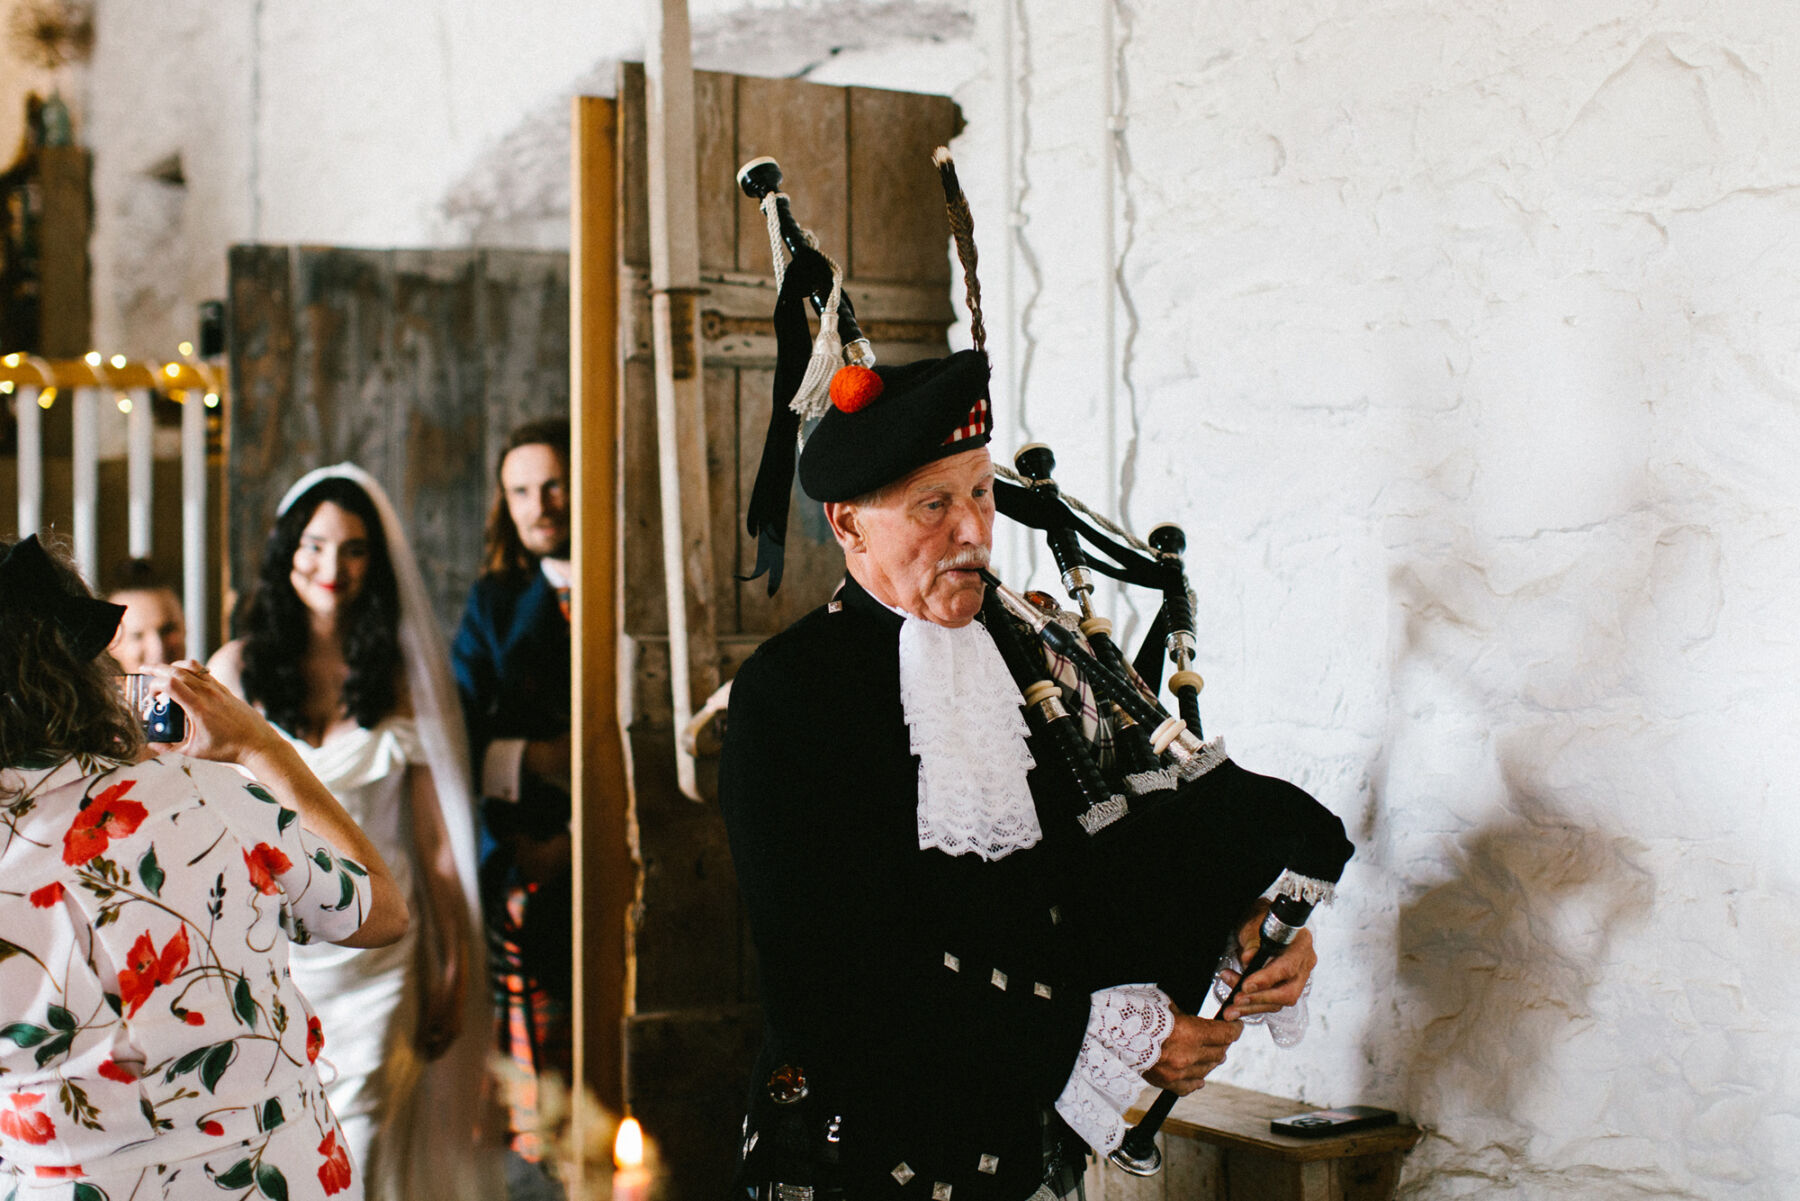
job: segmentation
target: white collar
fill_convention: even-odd
[[[1028,748],[1019,691],[986,627],[976,621],[955,629],[905,614],[899,637],[900,693],[912,751],[920,758],[917,812],[920,849],[936,848],[952,855],[971,853],[991,861],[1036,844],[1043,835],[1026,777],[1035,763]]]

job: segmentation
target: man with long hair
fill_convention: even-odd
[[[497,463],[495,491],[486,529],[485,572],[472,588],[452,653],[468,727],[482,813],[481,883],[499,1025],[498,1046],[517,1069],[507,1091],[515,1151],[534,1161],[541,1152],[536,1126],[538,1080],[549,1072],[567,1079],[571,1068],[570,709],[570,596],[569,425],[565,419],[534,420],[512,432]]]

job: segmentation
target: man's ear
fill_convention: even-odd
[[[863,549],[863,541],[858,514],[854,505],[844,502],[828,502],[823,505],[825,515],[836,540],[843,551],[847,554],[859,552]]]

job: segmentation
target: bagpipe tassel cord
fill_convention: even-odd
[[[947,147],[941,146],[934,150],[933,159],[938,168],[945,196],[950,229],[964,277],[972,343],[977,351],[985,351],[985,329],[980,300],[980,287],[977,275],[977,252],[973,236],[973,219],[971,209],[959,183],[953,158]]]
[[[819,317],[819,329],[805,373],[790,407],[805,421],[820,418],[831,404],[830,387],[834,374],[843,364],[843,346],[838,330],[838,312],[842,289],[842,273],[835,261],[826,256],[832,274],[832,285],[826,307]]]
[[[771,247],[773,271],[778,293],[785,279],[786,261],[778,211],[778,202],[786,197],[784,192],[771,191],[762,198],[760,207],[765,216]],[[816,245],[810,231],[801,231],[809,244]]]
[[[823,256],[831,269],[832,285],[827,303],[819,318],[819,329],[805,373],[789,407],[805,421],[819,418],[831,403],[829,391],[831,378],[843,361],[843,346],[838,330],[838,311],[842,293],[842,270],[829,256]],[[760,206],[766,217],[778,293],[785,278],[786,264],[776,201],[785,198],[785,193],[771,192],[762,199]],[[806,244],[817,250],[817,240],[810,230],[802,229]]]

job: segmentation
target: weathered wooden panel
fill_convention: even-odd
[[[1332,1165],[1326,1161],[1295,1162],[1279,1160],[1241,1152],[1227,1152],[1226,1157],[1226,1188],[1222,1201],[1340,1201],[1332,1194]]]
[[[736,263],[741,194],[735,187],[720,186],[719,181],[732,179],[741,161],[737,155],[736,120],[737,76],[710,72],[694,73],[695,98],[694,113],[697,149],[699,261],[702,272],[732,270]]]
[[[736,542],[744,498],[739,496],[737,465],[741,457],[738,439],[739,372],[731,367],[708,364],[704,372],[707,466],[709,481],[708,498],[710,513],[709,548],[712,554],[713,610],[718,636],[736,634],[739,628]]]
[[[734,187],[721,187],[719,181],[732,179],[738,166],[736,120],[737,76],[712,72],[695,72],[695,125],[700,266],[703,271],[728,270],[736,265],[738,238],[737,201],[743,197]],[[645,71],[641,63],[625,63],[620,66],[618,91],[620,158],[637,173],[624,176],[620,207],[621,252],[623,262],[647,268],[650,255],[647,181],[644,173],[648,159]]]
[[[852,296],[860,326],[874,344],[879,362],[896,364],[945,353],[947,330],[956,317],[943,284],[868,281],[847,278],[844,289]],[[703,275],[704,293],[699,300],[703,358],[712,366],[772,368],[777,357],[772,315],[776,292],[772,276],[734,272]],[[653,354],[650,289],[647,270],[632,268],[621,274],[623,342],[628,357],[649,359]],[[741,206],[752,211],[749,200],[744,199]]]
[[[634,359],[624,363],[625,410],[622,437],[622,516],[624,600],[623,631],[627,636],[667,635],[668,628],[663,581],[660,496],[654,411],[645,411],[651,404],[655,386],[650,362]]]
[[[231,251],[231,365],[234,408],[227,454],[231,580],[252,581],[276,504],[293,481],[313,466],[354,461],[383,482],[405,522],[441,624],[452,630],[481,561],[482,533],[498,446],[512,426],[535,417],[568,412],[568,277],[566,256],[533,252],[386,251],[240,246]]]
[[[483,436],[489,446],[499,446],[519,421],[519,411],[565,412],[570,364],[570,324],[558,316],[568,311],[570,281],[567,259],[561,255],[489,252],[482,259],[479,339],[486,376],[486,390],[491,396],[509,398],[509,403],[485,407]]]
[[[1224,1156],[1219,1148],[1194,1139],[1170,1136],[1163,1139],[1164,1169],[1162,1176],[1168,1201],[1203,1201],[1224,1196]],[[1107,1169],[1119,1178],[1139,1179],[1117,1170],[1109,1164]]]
[[[504,331],[496,336],[482,316],[488,301],[484,256],[440,251],[395,251],[391,261],[394,301],[399,318],[383,356],[391,365],[380,373],[392,419],[385,432],[387,474],[381,476],[406,524],[427,587],[446,630],[453,630],[482,559],[484,519],[490,497],[491,466],[482,453],[488,420],[489,336],[503,349],[508,343]],[[530,356],[534,331],[524,331],[526,345],[513,353]],[[566,352],[563,399],[555,411],[567,413]],[[567,330],[565,273],[561,326]]]
[[[1087,1175],[1092,1201],[1389,1201],[1397,1188],[1403,1156],[1421,1135],[1417,1128],[1403,1124],[1305,1140],[1270,1132],[1269,1120],[1316,1106],[1219,1082],[1211,1084],[1178,1100],[1158,1140],[1164,1156],[1165,1171],[1148,1179],[1131,1176],[1103,1161]],[[1139,1100],[1147,1105],[1155,1093],[1147,1091]],[[1127,1115],[1129,1121],[1141,1116],[1142,1106]]]
[[[1219,1149],[1192,1138],[1164,1135],[1157,1141],[1163,1155],[1163,1171],[1147,1177],[1136,1176],[1118,1169],[1103,1156],[1091,1161],[1085,1176],[1085,1189],[1088,1201],[1223,1201],[1225,1185],[1223,1156]]]
[[[949,98],[854,87],[848,92],[851,226],[846,271],[860,279],[928,282],[942,286],[949,281],[949,237],[941,186],[931,155],[939,145],[946,145],[958,129],[957,107]]]
[[[1403,1162],[1401,1156],[1391,1153],[1358,1156],[1332,1162],[1333,1179],[1332,1185],[1334,1201],[1390,1201],[1396,1194]]]
[[[801,225],[814,231],[825,254],[841,261],[847,250],[851,221],[848,184],[849,164],[846,142],[847,97],[844,90],[793,80],[741,77],[737,97],[737,145],[742,161],[767,155],[776,158],[784,170],[783,190],[791,197],[793,213]],[[741,271],[769,273],[772,269],[766,222],[758,217],[739,221],[737,267]],[[723,180],[701,179],[701,187],[736,187],[729,176]],[[743,206],[749,207],[750,201],[739,194]]]
[[[297,328],[292,292],[291,248],[279,246],[238,246],[229,253],[230,325],[228,339],[230,356],[231,418],[227,452],[233,477],[259,478],[274,474],[298,448],[286,443],[279,428],[295,387]],[[233,508],[244,509],[248,502],[240,502]]]
[[[762,1034],[760,1014],[754,1007],[727,1006],[710,1012],[640,1013],[627,1019],[628,1105],[656,1143],[661,1198],[672,1200],[686,1198],[721,1198],[729,1195],[747,1080]]]
[[[649,222],[646,172],[648,160],[645,69],[642,63],[623,63],[619,68],[617,93],[619,172],[619,249],[622,263],[647,267],[649,262]],[[702,180],[700,185],[703,190],[708,181]],[[703,119],[696,114],[697,123]]]
[[[1165,1124],[1164,1132],[1185,1134],[1222,1147],[1290,1161],[1337,1160],[1384,1152],[1405,1152],[1422,1136],[1418,1128],[1404,1122],[1321,1137],[1303,1139],[1271,1132],[1270,1120],[1318,1107],[1281,1097],[1223,1083],[1209,1083],[1205,1088],[1183,1097],[1175,1104]]]
[[[723,825],[714,806],[698,804],[682,796],[675,784],[672,756],[658,753],[672,737],[671,726],[635,724],[628,732],[634,762],[641,869],[641,917],[637,927],[636,1005],[640,1010],[672,1010],[701,1007],[744,998],[746,988],[736,942],[741,919],[739,896]],[[656,641],[658,664],[666,674],[666,644]]]
[[[784,559],[784,577],[779,591],[772,597],[767,594],[767,576],[738,584],[740,628],[744,633],[774,634],[827,600],[843,576],[845,562],[826,521],[822,506],[802,493],[796,480],[791,489]],[[753,485],[767,431],[771,409],[772,371],[740,371],[739,442],[746,449],[738,464],[740,494],[747,498]],[[740,575],[747,575],[756,561],[756,544],[739,522],[734,528]]]
[[[633,690],[625,720],[633,727],[655,725],[669,727],[673,721],[671,696],[668,685],[668,650],[665,636],[629,640],[628,649],[632,657],[631,666],[644,686]],[[730,679],[764,639],[761,634],[752,634],[723,636],[719,641],[722,675]]]

